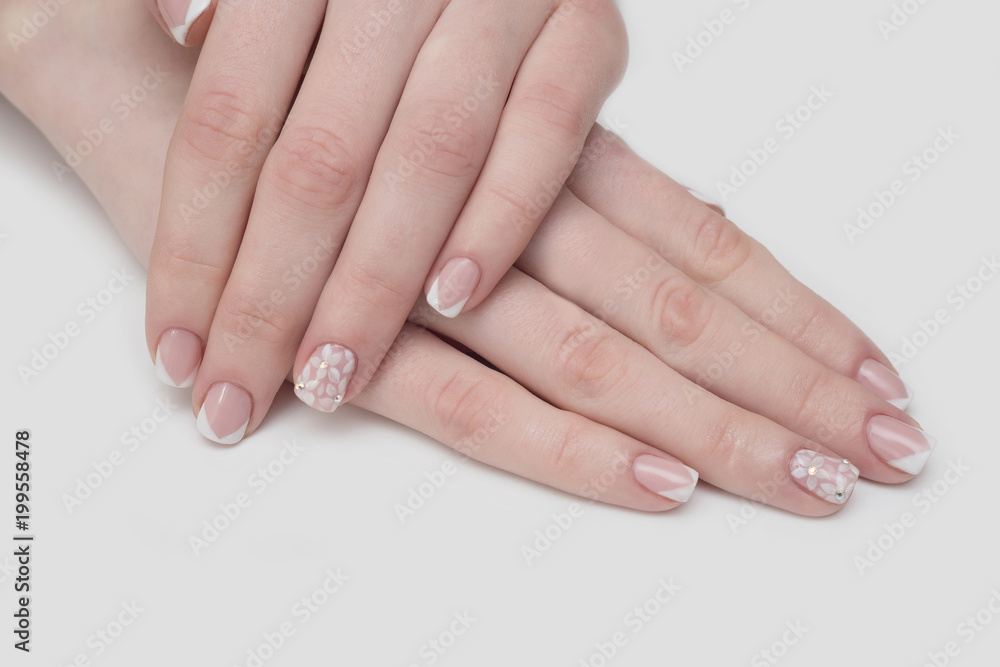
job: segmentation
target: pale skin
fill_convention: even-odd
[[[640,456],[681,463],[697,470],[703,480],[729,492],[809,517],[829,515],[844,506],[818,497],[790,479],[789,462],[801,448],[851,460],[865,479],[900,484],[912,476],[891,466],[870,448],[865,429],[871,418],[885,416],[917,428],[916,421],[853,379],[866,359],[890,365],[874,344],[843,315],[788,274],[765,249],[599,127],[593,131],[575,172],[516,265],[478,307],[456,319],[443,318],[424,303],[415,307],[394,346],[352,403],[412,427],[477,460],[568,492],[639,510],[663,511],[680,504],[640,483],[632,466]],[[94,0],[65,6],[56,20],[21,50],[0,52],[0,90],[59,148],[78,141],[81,130],[107,113],[108,103],[136,85],[150,66],[160,65],[169,75],[77,170],[138,258],[147,263],[153,244],[166,154],[194,70],[195,56],[168,41],[144,8],[129,0]],[[746,345],[724,374],[713,374],[709,360],[738,348]],[[436,333],[462,344],[495,365],[495,371],[441,340]],[[1,15],[4,31],[20,17],[15,7]]]

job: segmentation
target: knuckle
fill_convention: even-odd
[[[222,317],[222,324],[225,331],[236,334],[240,339],[252,338],[267,344],[285,346],[290,351],[293,344],[296,326],[290,317],[265,298],[258,298],[246,292],[233,295],[226,295],[219,307],[219,313]]]
[[[612,333],[604,331],[595,331],[593,327],[573,328],[560,347],[560,366],[558,375],[568,391],[589,400],[597,399],[605,396],[621,384],[626,372],[627,350]]]
[[[357,264],[344,273],[343,278],[344,282],[342,288],[351,299],[358,299],[378,311],[399,312],[410,312],[416,297],[406,292],[399,286],[387,278],[377,269],[365,264]]]
[[[588,110],[580,99],[580,95],[564,85],[549,80],[529,84],[516,103],[535,119],[539,119],[547,129],[556,129],[574,138],[586,135],[590,127]]]
[[[442,176],[459,181],[473,176],[478,172],[478,157],[481,141],[471,129],[454,114],[454,110],[446,104],[425,103],[404,126],[401,158],[416,170],[424,172],[431,176]]]
[[[558,479],[577,479],[585,463],[581,454],[585,450],[583,443],[587,442],[588,433],[586,427],[575,420],[553,431],[540,444],[541,465]]]
[[[159,257],[161,261],[159,263],[163,273],[168,279],[193,283],[202,288],[206,285],[224,282],[231,269],[229,265],[222,265],[209,256],[207,251],[202,244],[186,239],[174,239],[165,244]]]
[[[279,192],[306,207],[325,211],[334,209],[347,203],[355,193],[359,178],[360,166],[351,147],[342,136],[321,127],[294,127],[283,132],[269,156],[267,167],[271,182]]]
[[[789,342],[798,347],[809,347],[809,343],[823,338],[825,333],[830,330],[830,324],[820,308],[814,307],[803,316],[796,319],[788,331],[787,338]]]
[[[253,103],[224,85],[218,85],[202,95],[192,103],[184,114],[178,128],[178,136],[188,146],[203,158],[215,163],[234,163],[238,169],[246,169],[256,164],[261,154],[264,124],[261,112],[255,109]]]
[[[438,382],[431,399],[431,403],[434,419],[438,420],[451,445],[472,437],[478,446],[483,439],[474,437],[482,429],[489,429],[493,415],[502,411],[503,388],[498,380],[481,375],[454,371]]]
[[[705,334],[713,317],[713,309],[707,292],[684,274],[676,273],[661,280],[652,288],[650,310],[659,326],[659,333],[665,334],[667,343],[675,348],[685,348],[700,340]]]
[[[704,452],[708,460],[717,461],[733,467],[739,467],[744,463],[741,459],[744,451],[752,449],[747,444],[750,434],[750,425],[747,421],[744,414],[738,408],[731,408],[726,410],[725,414],[715,422],[705,435],[703,442]]]
[[[714,211],[703,207],[697,207],[699,219],[695,219],[694,251],[689,263],[689,268],[695,277],[703,282],[714,283],[721,283],[736,273],[750,258],[752,248],[748,237],[731,222]]]
[[[542,216],[543,210],[526,195],[505,184],[494,181],[489,182],[486,186],[487,197],[497,203],[498,207],[506,210],[506,217],[512,222],[514,229],[532,231],[536,227]],[[552,201],[551,197],[546,199],[540,198],[545,204]]]
[[[822,416],[823,406],[829,402],[828,396],[830,387],[829,376],[825,370],[810,370],[797,373],[790,387],[793,415],[797,424],[812,424]]]

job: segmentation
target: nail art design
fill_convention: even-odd
[[[161,13],[167,25],[178,44],[185,45],[188,31],[197,18],[210,6],[212,0],[158,0]]]
[[[843,504],[849,499],[859,476],[859,470],[846,459],[830,457],[809,449],[801,449],[794,454],[790,462],[790,473],[797,484],[823,500],[836,504]]]
[[[677,461],[663,458],[655,455],[645,454],[637,457],[633,463],[633,472],[636,479],[643,487],[663,497],[679,502],[687,502],[693,493],[699,478],[697,471]]]
[[[250,395],[243,388],[228,382],[218,382],[209,389],[198,416],[197,425],[200,432],[207,438],[220,444],[228,445],[237,443],[243,438],[249,422],[252,406]]]
[[[460,314],[479,282],[481,275],[481,271],[478,265],[471,260],[463,258],[454,258],[447,263],[434,281],[427,293],[427,301],[437,312],[446,317],[453,318]]]
[[[870,419],[866,428],[869,446],[875,454],[889,465],[908,474],[916,475],[923,469],[934,448],[936,441],[921,430],[886,415],[878,415]]]
[[[303,368],[298,377],[294,386],[295,394],[309,406],[325,412],[333,412],[343,400],[349,383],[356,367],[356,356],[352,351],[338,344],[326,344],[318,347]]]
[[[867,359],[861,365],[856,377],[857,381],[878,396],[901,410],[905,410],[911,402],[913,394],[909,387],[901,378],[888,368],[874,359]]]
[[[169,329],[162,334],[158,342],[155,361],[157,377],[167,385],[177,388],[185,388],[193,385],[202,357],[202,344],[200,338],[187,330],[179,329]]]

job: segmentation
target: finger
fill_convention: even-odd
[[[590,3],[562,2],[556,9],[520,66],[482,173],[427,278],[426,291],[430,305],[449,318],[478,305],[522,252],[573,168],[602,104],[622,76],[627,58],[626,35],[619,11],[611,1]]]
[[[582,201],[620,228],[658,251],[667,261],[737,305],[746,313],[830,368],[858,381],[885,400],[905,409],[912,395],[893,370],[888,358],[842,313],[791,276],[766,249],[718,213],[693,197],[682,187],[636,155],[613,134],[596,126],[591,134],[578,167],[571,179],[570,189]],[[633,196],[620,196],[626,187]]]
[[[400,3],[377,23],[381,33],[358,48],[353,43],[356,34],[375,20],[370,3],[333,2],[314,57],[281,133],[266,159],[257,184],[249,220],[239,248],[239,254],[216,309],[203,362],[193,393],[198,398],[219,383],[241,387],[251,398],[252,410],[244,436],[253,432],[265,416],[290,366],[360,203],[371,168],[416,55],[437,17],[420,3]],[[204,433],[210,438],[219,432],[211,428]],[[333,397],[322,397],[315,404],[324,404]]]
[[[187,356],[194,346],[187,343],[180,352],[160,343],[174,340],[176,336],[165,337],[165,332],[184,332],[177,335],[186,340],[197,339],[199,346],[207,340],[210,324],[239,248],[260,168],[286,114],[322,12],[322,4],[312,3],[277,3],[254,6],[255,12],[241,4],[223,3],[214,19],[212,34],[202,53],[167,155],[159,219],[151,255],[147,292],[146,333],[151,355],[159,360],[158,368],[173,386],[186,385],[192,365],[196,366],[202,355]],[[261,35],[260,39],[248,39],[247,35]]]
[[[661,511],[673,508],[691,497],[698,475],[674,458],[634,439],[575,414],[555,409],[505,376],[486,367],[417,326],[407,324],[379,369],[354,404],[416,429],[449,446],[462,455],[512,473],[590,499],[647,511]]]
[[[858,477],[858,469],[822,445],[808,440],[759,415],[737,407],[697,386],[658,360],[653,354],[514,268],[481,306],[457,320],[445,319],[426,306],[417,308],[416,319],[477,352],[541,398],[626,434],[670,454],[699,471],[702,479],[731,492],[810,517],[834,513],[850,496]]]
[[[332,274],[324,290],[296,358],[297,396],[312,406],[329,412],[361,390],[401,327],[420,292],[422,282],[470,192],[488,151],[511,82],[534,34],[527,27],[544,21],[544,3],[526,2],[523,11],[513,12],[504,3],[450,3],[420,50],[387,135],[376,160],[368,187]],[[316,371],[329,369],[328,349],[341,360],[356,356],[358,372],[349,377],[337,372],[317,377]],[[461,118],[462,102],[471,96],[480,101],[477,113]]]
[[[673,369],[731,403],[761,415],[852,460],[864,476],[877,481],[895,483],[908,480],[921,469],[932,451],[932,442],[911,418],[848,378],[818,362],[670,264],[649,247],[608,222],[565,190],[516,266],[646,348]]]
[[[218,0],[146,0],[146,3],[169,36],[182,46],[200,46],[204,41],[213,18]]]

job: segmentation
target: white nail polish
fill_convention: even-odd
[[[186,45],[187,35],[192,25],[205,11],[211,5],[211,0],[158,0],[161,13],[175,40],[181,45]]]

